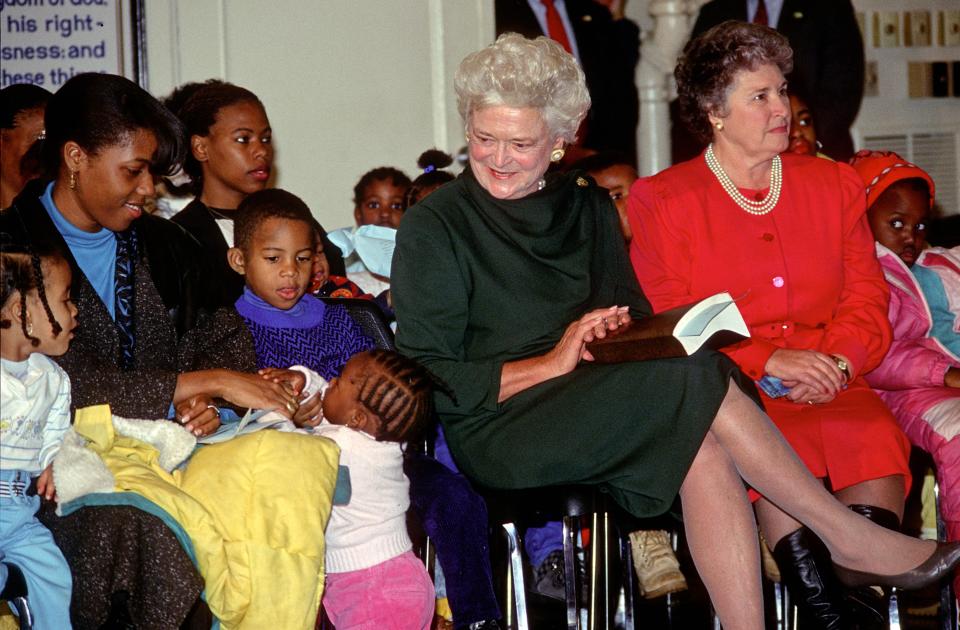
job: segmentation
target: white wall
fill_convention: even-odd
[[[149,91],[164,96],[180,83],[218,77],[251,89],[263,100],[274,131],[276,185],[302,196],[328,230],[352,223],[352,188],[362,173],[376,166],[393,165],[415,177],[417,156],[432,145],[453,152],[463,145],[463,134],[452,93],[452,75],[463,56],[491,42],[494,36],[493,6],[489,0],[273,0],[150,0],[146,5]]]

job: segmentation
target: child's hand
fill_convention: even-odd
[[[56,501],[56,493],[53,474],[52,464],[47,466],[37,479],[37,491],[40,496],[49,501]]]
[[[280,384],[286,388],[290,389],[293,396],[299,396],[306,384],[306,376],[301,371],[276,368],[264,368],[257,371],[262,377],[272,382]]]
[[[320,423],[322,416],[322,396],[318,393],[315,394],[301,401],[298,411],[294,415],[292,420],[297,427],[315,427]]]
[[[181,424],[196,437],[202,437],[210,434],[217,430],[221,424],[219,410],[209,395],[199,395],[175,404],[176,417]]]
[[[944,382],[945,386],[953,388],[960,388],[960,368],[954,367],[950,367],[947,371],[944,378]]]

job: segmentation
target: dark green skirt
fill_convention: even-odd
[[[463,473],[490,488],[516,489],[573,484],[598,485],[636,517],[653,517],[669,510],[728,389],[731,379],[760,404],[754,386],[725,355],[706,350],[687,358],[605,365],[583,364],[574,371],[521,392],[500,405],[499,413],[477,418],[441,418],[450,448]]]

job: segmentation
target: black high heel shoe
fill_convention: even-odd
[[[879,575],[846,568],[834,563],[835,574],[842,583],[850,588],[865,586],[879,586],[894,587],[904,590],[916,590],[938,581],[948,576],[953,569],[960,563],[960,542],[954,542],[950,543],[938,542],[937,547],[931,556],[918,566],[908,571],[894,575]]]

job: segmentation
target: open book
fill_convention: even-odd
[[[627,325],[608,333],[606,337],[587,344],[587,350],[594,356],[596,363],[613,363],[688,356],[705,346],[712,349],[717,349],[750,337],[749,330],[732,297],[726,292],[714,295],[694,304],[679,307],[639,320],[634,320]]]
[[[202,444],[214,444],[226,441],[236,437],[268,428],[277,427],[288,421],[277,413],[266,417],[270,410],[248,410],[238,422],[224,422],[214,433],[198,438],[197,443]]]

